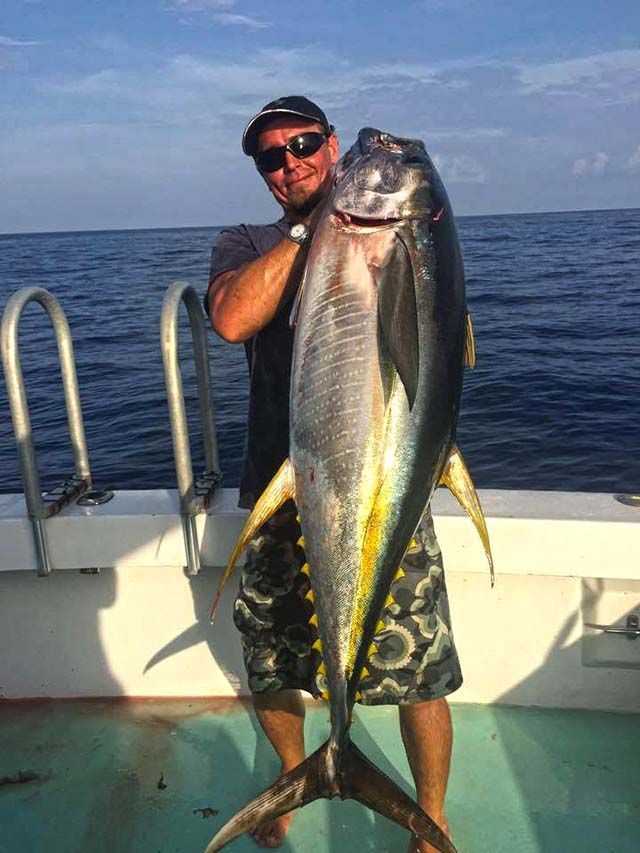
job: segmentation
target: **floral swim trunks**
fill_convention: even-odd
[[[324,676],[317,674],[321,656],[312,646],[317,637],[317,631],[308,621],[312,614],[312,605],[305,597],[310,587],[308,576],[301,571],[305,558],[303,549],[296,544],[301,534],[294,513],[286,512],[273,518],[250,544],[234,608],[234,621],[242,636],[242,647],[251,692],[256,693],[286,689],[302,689],[317,697],[325,690]],[[431,516],[427,511],[402,563],[404,575],[394,580],[390,591],[394,601],[382,613],[384,628],[373,639],[379,651],[370,657],[367,667],[369,673],[360,683],[361,703],[367,705],[414,703],[443,697],[458,689],[462,683],[462,675],[452,633],[441,552],[436,539]]]

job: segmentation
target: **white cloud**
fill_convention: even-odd
[[[487,182],[487,175],[485,169],[473,158],[467,155],[445,155],[437,154],[433,158],[435,164],[442,179],[445,183],[484,184]]]
[[[640,170],[640,146],[639,144],[633,153],[632,153],[627,162],[627,168],[632,171]]]
[[[232,9],[235,6],[236,0],[173,0],[171,7],[177,10],[198,12],[201,11],[215,11]]]
[[[249,29],[262,29],[271,26],[271,24],[245,15],[230,13],[220,13],[213,16],[216,21],[226,26],[243,26]]]
[[[251,30],[256,30],[268,28],[271,24],[249,15],[242,14],[236,10],[237,0],[173,0],[170,7],[174,11],[193,13],[209,13],[208,18],[223,26],[235,26],[244,27]]]
[[[568,94],[577,94],[585,97],[597,95],[620,100],[637,99],[640,85],[640,50],[619,50],[556,62],[525,66],[519,66],[518,73],[525,94],[543,93],[559,95]]]
[[[572,170],[573,175],[577,177],[600,176],[604,173],[608,166],[610,161],[609,156],[604,152],[599,152],[594,155],[586,158],[575,159]]]
[[[426,140],[445,140],[449,141],[454,140],[463,142],[489,140],[504,138],[510,134],[507,129],[499,127],[469,127],[467,128],[439,128],[427,129],[421,132],[420,136]]]
[[[0,36],[0,47],[21,47],[36,46],[41,43],[37,41],[14,39],[9,37],[4,36]]]

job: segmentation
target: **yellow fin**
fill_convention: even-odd
[[[308,624],[318,627],[318,618],[316,613],[314,612],[310,618]]]
[[[324,662],[321,662],[318,667],[316,672],[320,675],[326,675],[327,672],[326,669]]]
[[[476,351],[473,327],[471,316],[467,310],[466,314],[465,331],[464,358],[464,365],[473,369],[476,365]]]
[[[362,695],[361,691],[356,691],[355,695],[354,696],[355,701],[359,701],[362,700]]]
[[[370,644],[368,651],[368,658],[370,658],[374,655],[378,653],[378,648],[377,644],[373,643]]]
[[[322,653],[322,643],[320,639],[318,637],[312,645],[311,648],[316,650],[321,653]]]
[[[395,577],[396,580],[402,578],[406,576],[406,573],[403,569],[401,565]]]
[[[375,635],[379,634],[386,630],[386,626],[383,620],[379,620],[376,626],[375,631]]]
[[[477,493],[465,464],[462,456],[458,448],[454,446],[450,454],[441,477],[441,483],[447,486],[471,518],[480,536],[489,565],[491,578],[491,587],[495,582],[494,567],[489,537],[484,516]]]
[[[305,547],[305,541],[303,536],[299,536],[301,537],[298,539],[296,544],[299,546],[303,548]]]
[[[328,691],[322,691],[321,694],[320,693],[322,699],[328,702],[330,698],[329,693]]]
[[[384,603],[384,607],[387,608],[395,604],[395,600],[391,594],[389,594],[386,599]]]
[[[258,499],[254,508],[250,514],[235,545],[213,601],[210,613],[210,619],[213,620],[225,584],[231,574],[240,555],[248,543],[255,535],[264,523],[288,500],[295,497],[295,483],[294,472],[289,459],[286,459],[272,479],[265,490]]]
[[[316,602],[315,601],[315,595],[312,589],[310,588],[305,596],[305,600],[309,600],[312,603]]]
[[[304,574],[308,576],[310,575],[310,569],[309,564],[305,562],[301,568],[300,571]]]
[[[364,665],[361,671],[361,679],[366,678],[370,676],[370,672]]]

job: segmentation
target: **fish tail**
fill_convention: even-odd
[[[212,839],[206,849],[205,853],[215,853],[241,834],[251,831],[264,822],[275,819],[318,798],[328,798],[341,795],[335,783],[330,781],[330,769],[334,763],[335,747],[330,740],[326,743],[294,769],[281,777],[265,791],[239,811],[224,825]]]
[[[394,782],[371,762],[351,741],[340,766],[341,797],[354,799],[400,825],[419,838],[443,853],[456,853],[456,849],[452,842],[431,817],[425,812]]]
[[[223,826],[208,844],[205,853],[214,853],[242,834],[251,831],[264,822],[275,819],[320,798],[340,797],[354,799],[402,826],[443,853],[457,853],[453,844],[433,820],[395,783],[366,758],[351,741],[346,741],[336,769],[336,743],[330,739],[297,767],[282,777],[242,809]]]

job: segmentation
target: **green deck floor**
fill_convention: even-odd
[[[199,853],[222,822],[272,779],[278,767],[246,710],[237,703],[155,701],[138,703],[65,702],[0,706],[0,853]],[[640,849],[640,717],[597,713],[453,705],[455,744],[447,811],[459,853],[638,853]],[[282,850],[315,853],[322,851],[405,851],[407,838],[403,831],[354,802],[324,801],[309,805],[298,814]],[[370,758],[396,779],[410,779],[398,734],[394,709],[358,710],[353,737]],[[327,709],[314,705],[307,715],[308,747],[318,745],[327,734]],[[245,836],[228,847],[233,851],[257,851],[252,841]]]

